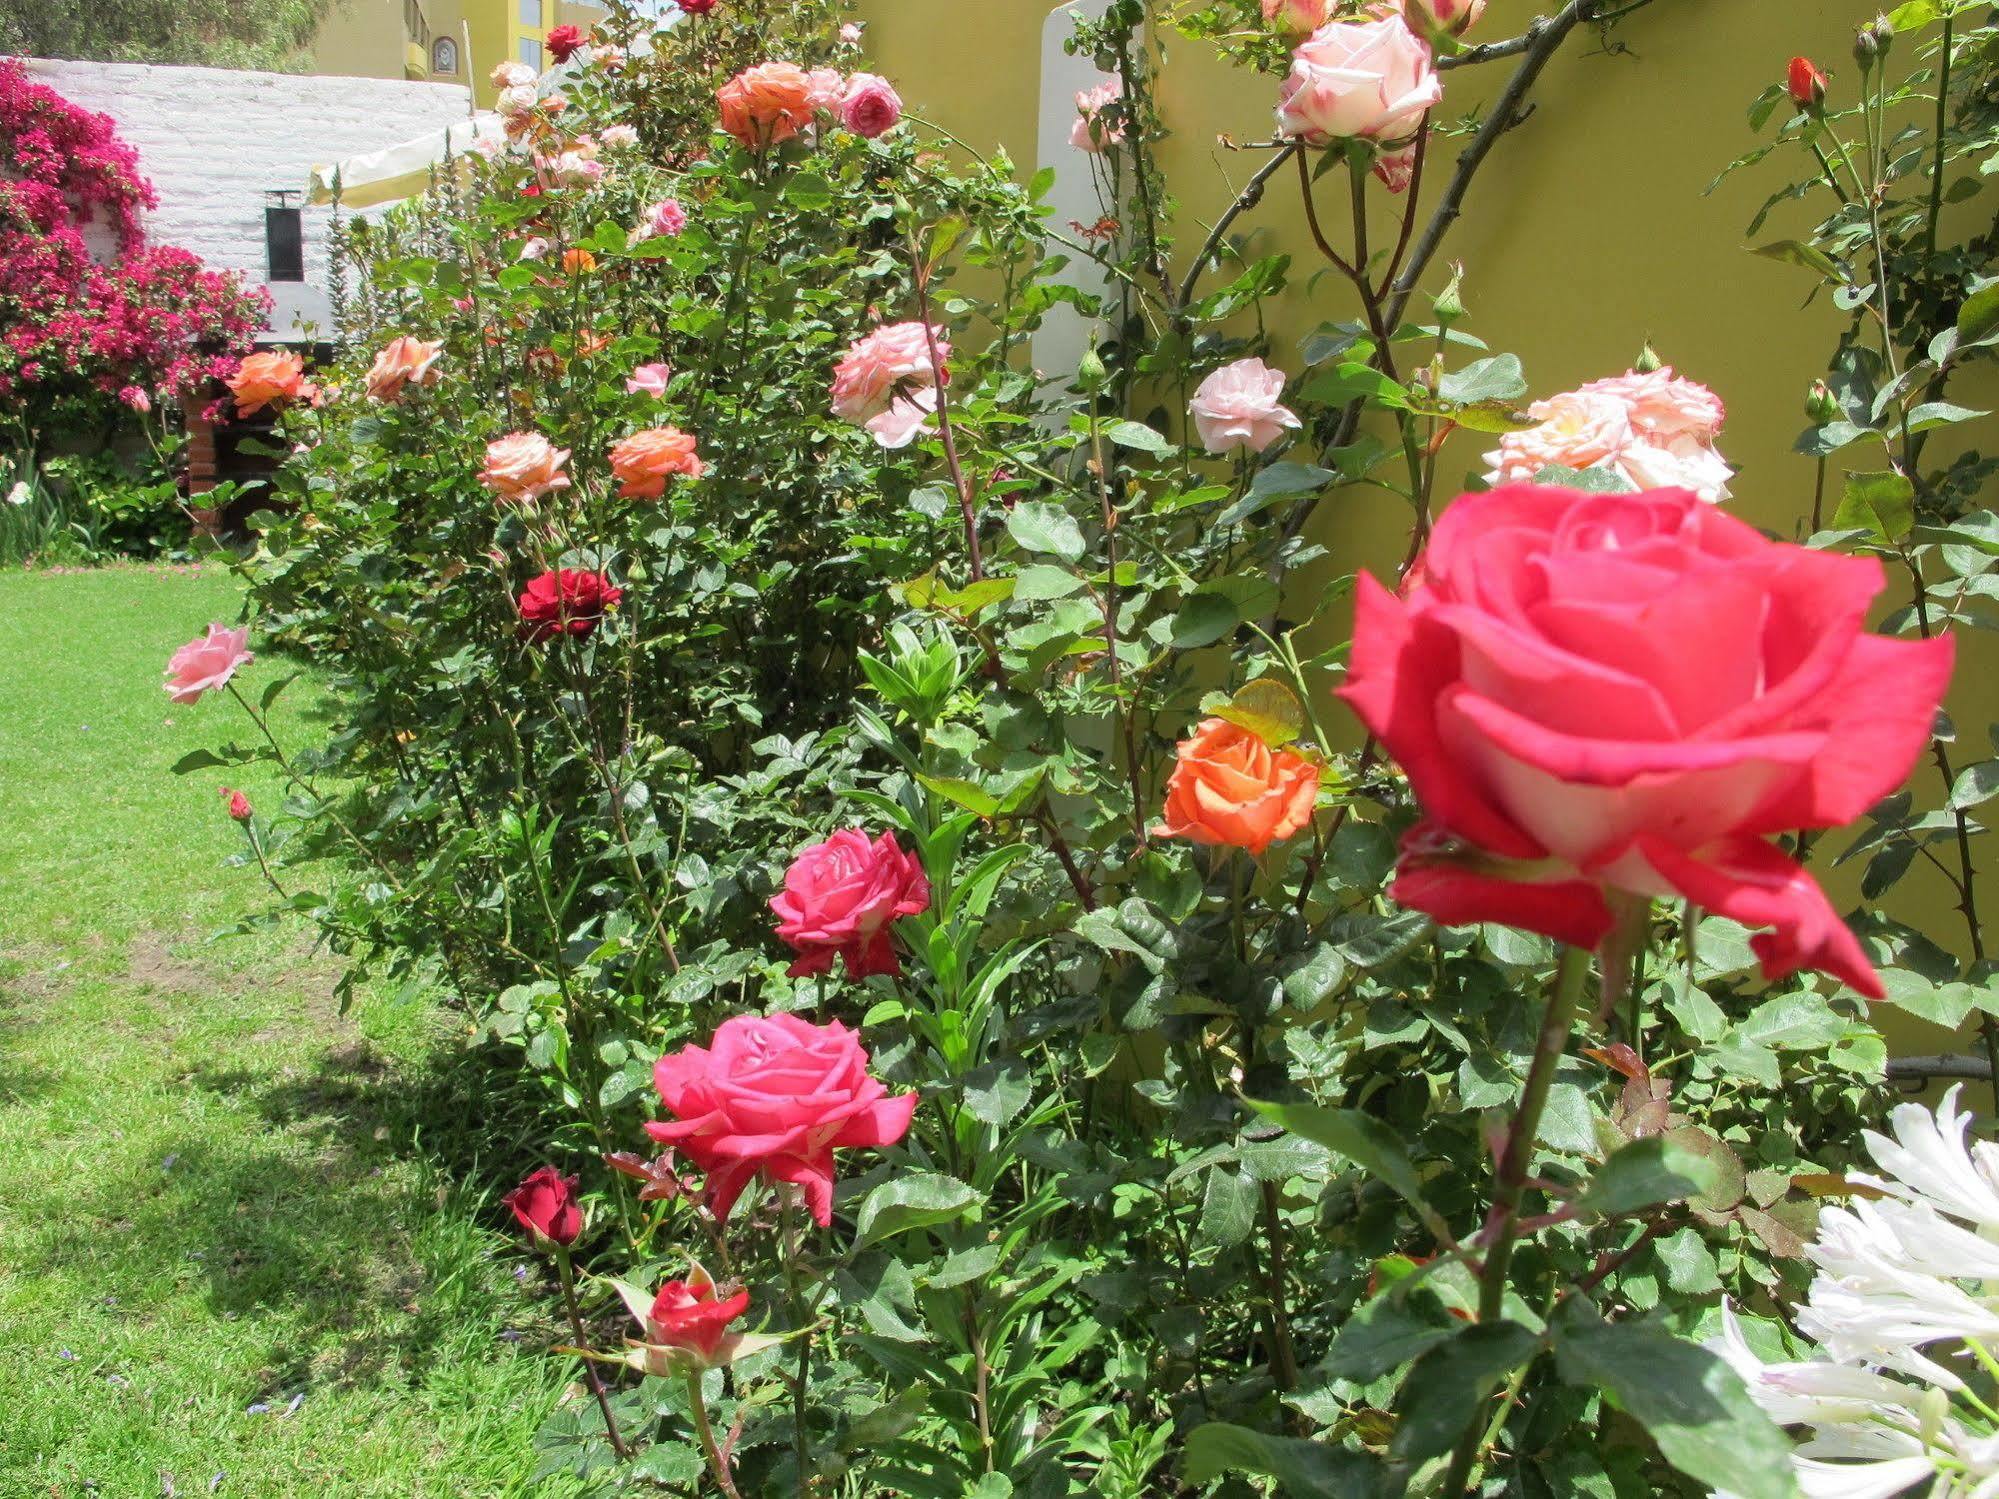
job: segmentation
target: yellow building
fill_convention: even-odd
[[[399,78],[470,85],[479,104],[491,104],[495,92],[487,77],[498,62],[515,59],[540,69],[549,64],[544,45],[547,32],[564,23],[587,28],[604,15],[601,6],[582,0],[339,0],[323,22],[315,40],[313,73],[332,75]]]

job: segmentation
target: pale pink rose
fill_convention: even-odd
[[[1534,479],[1541,471],[1552,466],[1580,470],[1617,458],[1634,440],[1626,404],[1615,397],[1575,391],[1531,404],[1527,413],[1538,425],[1502,436],[1499,448],[1485,457],[1490,469],[1487,478],[1493,484]]]
[[[628,58],[624,48],[614,44],[606,43],[592,48],[589,59],[590,64],[608,71],[616,71],[623,67]]]
[[[499,63],[489,75],[489,80],[496,88],[504,90],[513,88],[530,87],[535,84],[538,75],[535,70],[519,62],[510,60]]]
[[[838,36],[841,43],[850,46],[857,46],[861,43],[864,27],[864,23],[849,22],[842,25],[839,30]]]
[[[537,261],[543,259],[549,253],[550,245],[547,239],[537,236],[528,239],[522,243],[519,258],[523,261]]]
[[[573,150],[564,152],[552,160],[539,164],[547,174],[562,185],[572,187],[589,187],[601,181],[606,171],[605,166],[587,151]]]
[[[1300,419],[1280,402],[1287,376],[1280,370],[1267,366],[1261,358],[1241,359],[1211,372],[1200,384],[1188,405],[1201,441],[1208,452],[1220,454],[1244,448],[1259,453],[1269,448],[1287,430],[1301,427]]]
[[[1461,35],[1479,20],[1488,0],[1405,0],[1405,14],[1411,26],[1419,30],[1432,28],[1452,36]]]
[[[638,395],[642,394],[656,399],[665,397],[672,375],[672,369],[665,363],[650,363],[635,367],[628,378],[625,387],[628,394]]]
[[[519,117],[530,113],[538,103],[538,95],[532,83],[510,85],[501,91],[496,102],[497,112],[506,117]]]
[[[814,114],[838,114],[847,92],[847,80],[836,68],[816,68],[806,73],[807,105]]]
[[[506,148],[502,142],[489,136],[481,136],[474,139],[467,149],[484,160],[491,162],[504,152]]]
[[[443,351],[442,341],[428,342],[404,335],[392,340],[376,357],[365,379],[365,390],[371,398],[388,403],[399,400],[406,386],[413,384],[423,388],[436,384],[441,375],[436,365]]]
[[[205,693],[223,688],[238,668],[251,662],[255,657],[245,649],[248,628],[229,629],[211,622],[205,636],[182,646],[173,653],[166,669],[163,687],[173,703],[186,705],[196,703]]]
[[[933,387],[925,387],[893,398],[888,407],[862,424],[872,435],[879,446],[891,450],[905,448],[918,437],[936,431],[931,421],[936,409],[936,393]]]
[[[1657,442],[1690,436],[1708,442],[1718,435],[1725,418],[1725,405],[1713,391],[1695,381],[1676,376],[1669,365],[1648,373],[1629,371],[1620,376],[1589,382],[1580,387],[1582,392],[1612,396],[1626,403],[1635,430]]]
[[[544,437],[535,433],[512,433],[487,444],[485,464],[478,476],[480,482],[499,498],[512,501],[527,501],[570,486],[571,480],[563,470],[570,451],[556,448]]]
[[[880,326],[851,345],[836,366],[831,386],[831,410],[845,421],[861,424],[886,411],[901,386],[926,387],[936,384],[924,323],[905,322]],[[940,335],[937,339],[938,364],[949,361],[949,345]]]
[[[677,200],[669,198],[650,204],[644,212],[644,216],[631,235],[633,242],[641,242],[656,236],[677,237],[684,229],[687,219],[686,210]]]
[[[1077,117],[1071,128],[1070,142],[1072,146],[1094,154],[1102,152],[1108,145],[1124,140],[1123,123],[1099,118],[1105,108],[1123,97],[1123,82],[1121,76],[1113,76],[1090,89],[1078,92],[1075,97]]]
[[[1427,111],[1441,100],[1442,89],[1429,44],[1412,32],[1400,14],[1331,24],[1321,27],[1295,50],[1290,74],[1282,88],[1277,113],[1278,132],[1315,144],[1356,137],[1396,142],[1415,133]]]
[[[1690,490],[1706,503],[1717,504],[1731,497],[1728,485],[1735,471],[1712,445],[1689,436],[1680,436],[1662,444],[1641,438],[1633,442],[1619,455],[1615,466],[1640,490],[1675,488]]]
[[[901,119],[903,104],[894,88],[885,80],[873,74],[857,73],[850,80],[840,108],[842,122],[849,131],[864,138],[875,138],[895,126]]]
[[[1262,0],[1261,7],[1264,20],[1288,35],[1301,35],[1315,30],[1325,23],[1330,0]]]
[[[1416,147],[1412,144],[1379,153],[1372,168],[1373,175],[1382,182],[1389,192],[1399,195],[1408,191],[1413,181],[1416,158]]]
[[[636,145],[639,139],[637,130],[629,125],[617,124],[604,128],[599,137],[602,146],[612,149],[623,149]]]

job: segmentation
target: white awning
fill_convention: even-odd
[[[316,205],[332,203],[337,182],[343,207],[359,209],[414,196],[429,186],[433,169],[450,159],[466,157],[476,139],[504,143],[505,137],[501,116],[484,110],[463,121],[372,152],[363,153],[334,164],[313,166],[309,179],[308,200]]]

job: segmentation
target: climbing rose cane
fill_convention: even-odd
[[[1405,836],[1392,897],[1448,923],[1501,922],[1595,948],[1616,922],[1610,903],[1674,896],[1763,932],[1752,940],[1768,978],[1818,968],[1877,998],[1883,991],[1858,943],[1805,870],[1767,840],[1768,834],[1846,824],[1898,785],[1926,742],[1953,663],[1952,640],[1898,641],[1866,633],[1866,611],[1885,585],[1881,563],[1776,543],[1682,489],[1610,496],[1520,483],[1455,501],[1436,523],[1417,581],[1401,600],[1367,575],[1360,579],[1347,701],[1405,771],[1424,818]]]
[[[696,1045],[659,1058],[654,1083],[673,1121],[647,1123],[652,1138],[671,1145],[707,1173],[706,1203],[718,1221],[724,1219],[754,1177],[799,1185],[816,1223],[830,1225],[836,1148],[880,1147],[895,1143],[906,1133],[918,1098],[915,1092],[892,1096],[868,1072],[869,1058],[857,1035],[836,1021],[820,1027],[788,1013],[769,1017],[737,1016],[721,1024],[707,1048]]]
[[[223,688],[238,668],[253,661],[255,656],[245,648],[248,627],[229,629],[211,622],[205,636],[190,642],[174,651],[165,670],[164,689],[175,704],[195,704],[205,693]]]
[[[1185,837],[1198,843],[1238,847],[1260,856],[1271,843],[1292,836],[1311,822],[1320,777],[1316,765],[1287,750],[1273,748],[1252,731],[1218,718],[1210,718],[1176,748],[1176,764],[1168,782],[1163,820],[1154,831],[1157,836]]]
[[[828,971],[837,955],[853,978],[902,972],[890,937],[892,923],[899,917],[921,913],[929,904],[929,883],[917,859],[901,850],[892,831],[871,841],[862,829],[846,829],[800,852],[786,872],[783,891],[769,903],[780,919],[777,935],[801,954],[788,970],[792,977]]]

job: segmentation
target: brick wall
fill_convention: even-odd
[[[285,75],[216,69],[28,59],[30,74],[82,107],[112,116],[157,189],[160,205],[147,218],[148,237],[195,251],[213,268],[241,270],[247,279],[262,286],[266,272],[264,222],[266,189],[305,190],[310,167],[384,147],[467,117],[469,93],[461,86],[366,78]],[[298,336],[300,323],[326,323],[325,276],[329,208],[304,208],[305,283],[274,285],[273,337]]]

